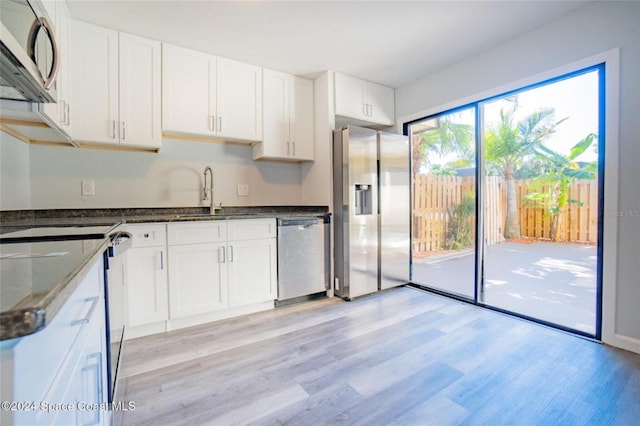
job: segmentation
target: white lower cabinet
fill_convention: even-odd
[[[276,220],[268,219],[218,220],[130,225],[125,229],[133,235],[133,246],[126,253],[125,280],[128,316],[126,338],[133,338],[271,308],[277,296],[277,261]]]
[[[277,246],[275,237],[259,240],[237,241],[229,243],[231,255],[228,259],[228,281],[229,307],[241,306],[276,299],[277,295],[277,275],[276,266]]]
[[[4,401],[11,401],[22,405],[14,410],[4,408],[0,413],[0,424],[33,425],[105,425],[109,423],[109,411],[105,409],[107,401],[105,307],[103,288],[103,263],[101,255],[95,262],[53,320],[42,330],[34,334],[0,342],[0,355],[1,365],[0,398]]]
[[[166,248],[162,247],[131,248],[127,253],[127,273],[126,271],[128,310],[128,324],[132,327],[166,320],[168,316],[167,279],[166,262]]]
[[[127,339],[165,330],[168,317],[168,288],[166,234],[166,225],[154,223],[152,224],[129,225],[124,229],[132,235],[132,246],[125,254],[125,268],[124,276],[126,300],[126,323],[125,334]]]
[[[190,244],[175,246],[169,245],[170,267],[170,297],[171,303],[170,318],[182,318],[194,315],[206,313],[227,308],[228,304],[227,281],[227,269],[224,260],[226,247],[218,243],[210,243],[206,244]]]
[[[274,219],[237,220],[168,224],[169,261],[170,319],[181,318],[264,302],[273,301],[276,297],[277,274],[276,269],[276,228]],[[202,243],[203,237],[216,242]]]

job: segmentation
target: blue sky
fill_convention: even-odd
[[[522,117],[542,108],[553,108],[555,112],[555,120],[567,119],[557,127],[556,132],[545,141],[545,145],[557,152],[568,155],[571,147],[591,133],[598,134],[598,72],[595,70],[590,72],[567,79],[524,91],[518,93],[518,110],[516,114],[516,119]],[[511,108],[513,104],[503,99],[498,99],[484,104],[485,125],[490,125],[499,121],[499,112],[501,108]],[[473,125],[475,120],[473,108],[454,112],[451,118],[454,123]],[[445,164],[456,159],[459,155],[453,154],[446,155],[441,158],[432,153],[429,159],[430,164]],[[595,148],[596,143],[576,160],[581,161],[597,161],[597,154]]]

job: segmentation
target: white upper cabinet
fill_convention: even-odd
[[[144,38],[123,33],[119,33],[119,55],[120,59],[119,82],[119,115],[121,123],[120,136],[120,142],[127,145],[161,147],[161,43]]]
[[[382,125],[387,126],[393,125],[395,117],[394,104],[394,90],[390,88],[353,77],[338,73],[335,73],[335,114],[340,116]]]
[[[75,106],[70,111],[73,124],[71,138],[86,141],[110,143],[118,142],[116,125],[119,121],[118,114],[118,35],[116,31],[77,21],[72,21],[72,82],[72,102]]]
[[[162,64],[162,101],[163,105],[162,122],[163,130],[179,133],[211,136],[215,135],[216,77],[216,57],[211,55],[163,43],[162,48],[163,59]]]
[[[313,81],[304,79],[273,70],[263,69],[263,142],[253,146],[253,159],[273,159],[293,161],[314,160],[314,126]]]
[[[260,67],[163,43],[163,71],[162,90],[163,96],[163,130],[170,134],[194,135],[238,141],[252,142],[262,140],[262,68]]]
[[[257,66],[218,57],[216,74],[217,80],[217,88],[216,92],[218,125],[217,132],[222,137],[251,141],[258,141],[262,139],[262,68]]]
[[[72,123],[71,135],[74,140],[80,142],[114,144],[144,149],[158,149],[161,144],[161,129],[160,125],[161,111],[161,46],[159,42],[123,33],[78,21],[72,21],[72,103],[70,119]]]
[[[294,76],[293,83],[294,92],[292,98],[294,107],[291,111],[291,122],[290,126],[291,130],[293,144],[293,149],[292,156],[299,160],[314,160],[314,143],[315,139],[314,116],[314,85],[313,81]]]

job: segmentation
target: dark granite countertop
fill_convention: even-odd
[[[82,239],[26,243],[18,242],[0,244],[0,340],[23,336],[39,331],[50,322],[77,286],[78,280],[94,258],[102,253],[108,245],[108,238],[88,240]],[[130,223],[193,221],[259,218],[277,218],[327,215],[329,210],[326,206],[275,206],[271,207],[225,207],[210,216],[208,208],[157,208],[26,210],[0,212],[0,234],[8,236],[24,234],[23,230],[34,228],[66,228],[69,232],[83,233],[76,227],[114,229],[120,224]],[[58,232],[65,235],[65,229]]]
[[[76,288],[84,275],[104,251],[108,244],[108,239],[94,239],[90,240],[57,241],[30,243],[0,244],[0,341],[23,336],[37,332],[49,324]]]
[[[327,214],[329,209],[325,206],[268,206],[266,207],[224,207],[213,215],[209,215],[209,208],[195,207],[173,208],[134,208],[112,209],[72,209],[4,211],[0,212],[0,233],[12,232],[32,227],[59,226],[112,226],[124,223],[166,222],[240,219],[255,218],[275,218],[295,216],[315,216]]]

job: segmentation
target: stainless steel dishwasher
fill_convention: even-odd
[[[319,217],[285,217],[277,219],[278,229],[278,301],[289,300],[324,292],[330,289],[330,276],[329,236],[330,214]]]

